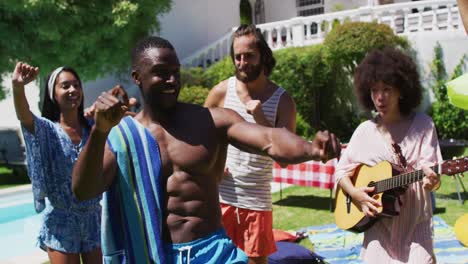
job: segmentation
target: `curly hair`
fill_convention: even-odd
[[[239,26],[235,32],[234,32],[230,50],[231,59],[234,63],[234,52],[233,48],[234,40],[242,36],[246,36],[251,35],[255,36],[256,42],[256,46],[260,53],[262,63],[264,67],[264,72],[266,76],[270,75],[273,69],[276,64],[276,60],[273,56],[273,53],[265,39],[260,29],[256,28],[256,26],[252,24],[248,25],[244,24]]]
[[[41,113],[42,117],[46,118],[54,122],[59,122],[60,118],[60,110],[59,106],[57,102],[51,100],[49,96],[49,89],[53,89],[47,85],[51,76],[51,72],[45,79],[45,89],[42,107]],[[82,124],[87,126],[88,122],[84,116],[84,92],[78,109],[78,115],[79,119]],[[80,84],[83,90],[82,82],[77,72],[73,68],[68,66],[64,66],[61,72],[69,72],[73,74],[76,78]]]
[[[369,111],[376,109],[371,98],[371,87],[380,81],[400,91],[399,107],[401,114],[406,115],[410,114],[421,102],[422,98],[422,89],[418,72],[416,65],[410,57],[397,49],[387,47],[380,50],[375,49],[368,53],[361,63],[357,67],[354,74],[354,87],[359,102],[363,108]]]

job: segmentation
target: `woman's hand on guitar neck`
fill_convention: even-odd
[[[370,217],[374,217],[377,215],[378,211],[377,207],[381,207],[381,205],[378,200],[375,199],[368,194],[374,192],[374,187],[357,187],[359,188],[354,188],[354,189],[351,193],[352,200],[358,205],[360,206],[362,211],[366,216]]]
[[[423,188],[430,191],[433,191],[439,188],[440,186],[440,175],[437,174],[431,169],[429,167],[423,166],[422,169],[424,172],[425,176],[423,179]]]

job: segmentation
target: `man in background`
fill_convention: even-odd
[[[211,90],[205,103],[205,107],[222,107],[232,109],[249,122],[269,127],[285,128],[294,134],[296,126],[296,109],[295,102],[285,90],[268,79],[276,63],[272,53],[260,30],[253,25],[241,25],[234,33],[233,41],[231,47],[231,57],[235,67],[235,76],[221,82]],[[226,162],[225,175],[219,187],[224,226],[228,234],[237,246],[246,252],[250,263],[267,263],[267,256],[276,251],[276,245],[273,237],[271,188],[273,161],[270,157],[262,155],[246,153],[230,144]]]

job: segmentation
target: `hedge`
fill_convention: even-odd
[[[209,92],[209,89],[201,86],[183,86],[179,94],[179,101],[181,102],[197,104],[199,105],[203,105],[206,98]]]

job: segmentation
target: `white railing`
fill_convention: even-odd
[[[199,67],[205,68],[227,56],[229,56],[233,32],[234,32],[236,28],[233,29],[217,40],[207,46],[204,47],[195,52],[194,54],[182,60],[182,65],[188,66]]]
[[[331,30],[333,23],[343,23],[347,21],[363,21],[367,22],[374,21],[387,24],[393,29],[396,34],[402,35],[425,31],[440,31],[463,30],[457,6],[456,0],[431,0],[427,1],[422,1],[374,6],[367,6],[356,9],[305,17],[297,17],[287,20],[279,21],[257,25],[263,33],[270,47],[274,50],[289,47],[295,47],[306,46],[321,43],[326,35]],[[215,62],[229,55],[232,38],[233,29],[216,41],[209,45],[199,50],[192,55],[182,60],[182,64],[188,66],[199,66],[205,68]]]

